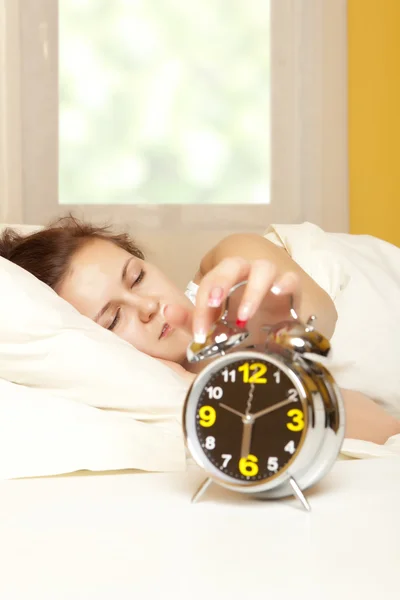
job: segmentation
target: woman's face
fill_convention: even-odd
[[[190,335],[182,330],[167,328],[162,312],[163,305],[180,304],[192,311],[193,306],[187,297],[155,266],[134,256],[111,242],[99,239],[88,241],[73,257],[70,268],[63,282],[56,291],[63,298],[75,307],[78,311],[130,343],[139,350],[151,356],[182,363],[186,355],[186,348],[190,340]]]

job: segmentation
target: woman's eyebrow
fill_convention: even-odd
[[[124,282],[127,276],[127,270],[130,263],[134,258],[132,255],[125,263],[122,272],[121,277],[121,281]],[[110,308],[112,302],[108,302],[98,313],[93,320],[96,322],[100,319],[103,314]]]

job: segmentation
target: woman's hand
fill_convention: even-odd
[[[299,278],[295,273],[289,272],[279,276],[276,266],[270,260],[260,259],[250,261],[239,257],[230,257],[224,259],[204,276],[199,285],[194,311],[190,313],[181,307],[170,306],[166,308],[166,315],[171,325],[181,327],[191,332],[198,343],[203,343],[214,322],[218,319],[221,313],[221,307],[231,288],[240,281],[247,280],[247,284],[242,288],[241,298],[238,302],[239,291],[233,295],[230,303],[233,313],[230,317],[235,320],[238,326],[245,327],[247,322],[258,312],[263,324],[277,322],[284,319],[290,318],[290,310],[289,295],[293,296],[293,304],[295,309],[299,302],[300,294],[300,283]]]
[[[294,300],[294,307],[298,303],[300,294],[299,278],[293,273],[286,273],[279,277],[276,266],[270,261],[263,259],[250,261],[240,257],[230,257],[225,259],[205,275],[200,284],[196,299],[196,305],[193,316],[193,331],[196,342],[202,343],[211,327],[212,323],[219,317],[221,305],[227,297],[230,289],[240,281],[247,280],[247,284],[242,289],[241,299],[237,301],[235,293],[230,303],[233,308],[232,318],[236,320],[237,327],[245,327],[248,321],[259,311],[262,315],[262,319],[264,323],[276,322],[282,319],[290,318],[290,305],[288,295],[292,295]]]
[[[200,284],[196,299],[196,306],[193,317],[193,330],[195,341],[202,343],[220,311],[216,313],[215,309],[219,309],[226,298],[231,288],[240,281],[247,280],[247,284],[243,288],[242,296],[240,302],[236,304],[234,317],[238,327],[245,327],[247,323],[262,307],[264,322],[273,322],[290,317],[290,307],[288,295],[292,295],[294,299],[294,305],[298,304],[300,292],[299,278],[293,273],[288,272],[279,277],[276,266],[270,261],[263,259],[250,261],[240,257],[230,257],[225,259],[205,275]],[[232,305],[235,303],[232,297]]]

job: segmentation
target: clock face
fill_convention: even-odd
[[[304,411],[299,392],[291,378],[280,367],[258,356],[251,357],[250,352],[247,358],[234,360],[211,374],[198,399],[195,414],[195,429],[202,451],[210,462],[226,477],[233,478],[236,482],[251,483],[270,479],[287,467],[297,454],[300,448],[307,429],[307,415]]]

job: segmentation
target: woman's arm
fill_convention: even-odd
[[[345,437],[373,442],[379,444],[383,444],[392,436],[400,433],[400,421],[387,413],[384,409],[362,393],[356,391],[341,389],[343,399],[345,408],[346,420],[346,426]]]
[[[207,253],[202,260],[196,280],[196,284],[210,276],[210,280],[206,286],[208,291],[220,283],[223,287],[225,283],[224,273],[228,274],[227,281],[228,288],[232,281],[232,276],[236,270],[241,270],[237,266],[226,264],[227,259],[234,257],[253,263],[260,260],[265,261],[270,264],[270,279],[278,282],[286,273],[292,273],[298,278],[299,288],[297,311],[302,320],[307,320],[311,313],[317,315],[318,330],[330,339],[333,334],[337,317],[335,306],[328,294],[291,258],[285,249],[279,247],[261,236],[254,234],[234,234],[225,238]],[[346,437],[374,442],[380,444],[385,443],[390,436],[400,433],[400,421],[394,418],[372,400],[360,392],[342,389],[342,394],[345,407],[346,419]],[[217,267],[223,265],[219,273]],[[264,303],[268,306],[268,297]]]
[[[242,297],[239,301],[239,307],[246,301],[252,302],[261,315],[260,320],[264,318],[263,310],[268,311],[274,304],[276,310],[273,316],[279,316],[283,306],[287,304],[287,293],[293,294],[297,299],[297,312],[302,320],[307,320],[311,313],[317,315],[317,329],[328,338],[332,336],[337,318],[335,306],[328,294],[307,274],[291,258],[287,252],[260,236],[251,234],[234,234],[224,239],[204,256],[194,282],[200,284],[196,299],[196,306],[193,314],[183,309],[173,311],[168,307],[171,318],[169,322],[195,333],[198,327],[205,329],[218,315],[210,306],[209,301],[213,291],[220,289],[224,298],[235,283],[247,279],[248,283]],[[357,391],[341,390],[345,406],[346,420],[346,437],[365,440],[381,444],[393,435],[400,433],[400,422],[365,395]],[[281,288],[282,294],[271,294],[271,289],[274,285]],[[238,307],[232,302],[233,307],[236,312]]]

